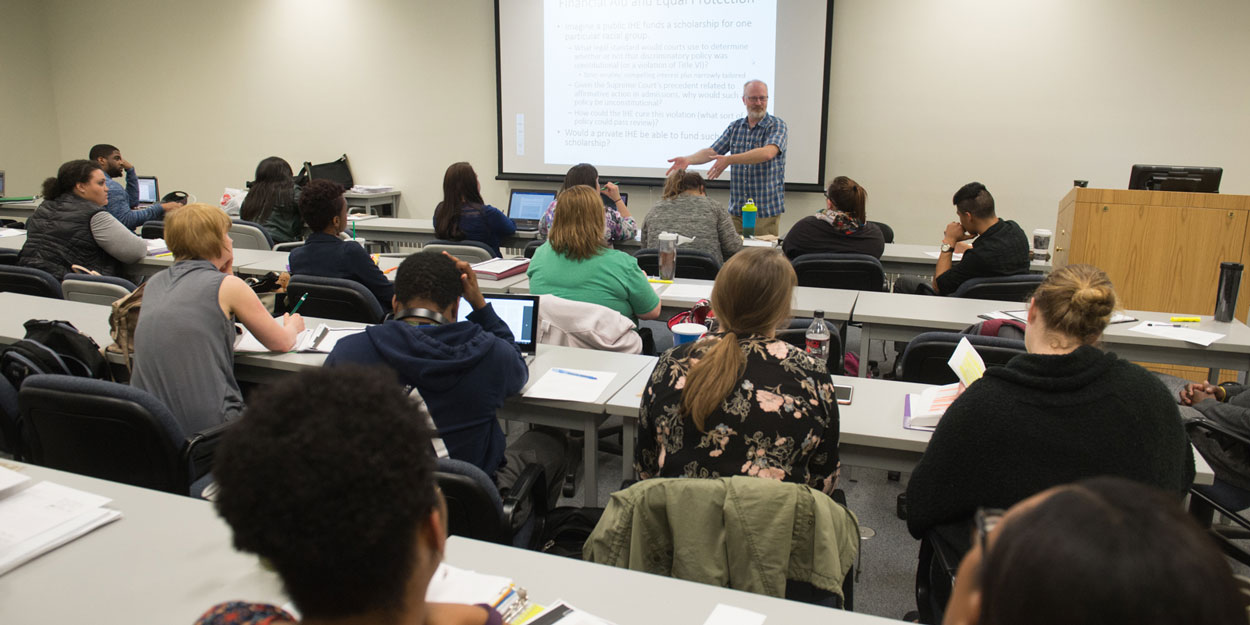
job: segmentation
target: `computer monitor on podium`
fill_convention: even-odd
[[[1223,168],[1215,167],[1171,166],[1137,164],[1132,167],[1128,189],[1189,192],[1218,193]]]

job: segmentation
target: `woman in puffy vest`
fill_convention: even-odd
[[[27,239],[20,252],[19,265],[45,270],[60,280],[75,264],[106,275],[119,275],[123,264],[136,263],[145,257],[147,250],[145,242],[105,210],[108,194],[105,172],[98,164],[87,160],[75,160],[63,164],[55,177],[46,179],[43,184],[43,201],[26,223]]]

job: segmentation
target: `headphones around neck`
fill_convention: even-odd
[[[414,318],[426,319],[432,321],[437,325],[444,325],[452,322],[439,312],[424,308],[407,308],[399,311],[395,316],[396,320],[404,320]]]

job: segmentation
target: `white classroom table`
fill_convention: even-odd
[[[815,310],[823,310],[825,320],[838,321],[851,320],[859,292],[851,290],[810,287],[796,287],[792,304],[791,314],[797,317],[812,317]],[[678,278],[671,284],[651,284],[659,295],[663,309],[688,310],[700,299],[710,299],[711,291],[714,281]],[[529,293],[529,281],[515,283],[509,293]]]
[[[23,231],[21,234],[3,237],[0,237],[0,249],[20,250],[26,242],[26,235]]]
[[[860,354],[866,354],[871,340],[908,341],[926,331],[957,331],[981,321],[977,315],[998,311],[1023,309],[1025,304],[1008,302],[905,294],[861,292],[857,300],[852,320],[862,324]],[[1236,320],[1226,323],[1216,322],[1205,314],[1201,323],[1184,325],[1201,330],[1227,335],[1208,347],[1130,331],[1138,322],[1111,324],[1104,333],[1102,341],[1106,348],[1131,361],[1160,363],[1242,371],[1250,370],[1250,328]],[[1142,321],[1150,320],[1167,322],[1172,315],[1183,314],[1140,311],[1123,311],[1128,315]],[[861,376],[866,374],[867,367],[861,367]]]
[[[13,218],[24,220],[30,217],[38,206],[42,203],[42,198],[37,200],[22,202],[0,202],[0,217]]]
[[[109,507],[123,512],[121,518],[0,576],[0,622],[8,624],[47,623],[96,623],[102,625],[127,625],[136,622],[190,625],[212,605],[231,600],[287,604],[278,576],[260,566],[256,557],[233,550],[230,529],[217,515],[209,502],[14,462],[0,461],[0,465],[49,481],[112,498]],[[559,599],[619,625],[638,623],[703,623],[717,604],[731,605],[767,615],[767,623],[828,623],[832,625],[882,625],[896,621],[595,564],[458,537],[449,537],[444,558],[450,565],[483,573],[510,577],[527,590],[531,599],[545,605]]]
[[[939,250],[939,245],[926,245],[895,243],[887,243],[884,247],[884,251],[880,259],[886,273],[928,276],[933,276],[938,258],[929,254],[937,254]],[[1051,262],[1034,261],[1030,262],[1030,271],[1036,273],[1049,273],[1053,268]]]
[[[399,199],[402,192],[396,190],[374,193],[354,193],[349,190],[344,197],[349,208],[363,208],[368,214],[386,214],[390,216],[398,214]]]

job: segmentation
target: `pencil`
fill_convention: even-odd
[[[298,301],[297,303],[291,311],[290,314],[296,314],[300,308],[306,300],[308,296],[308,292],[305,292]]]

